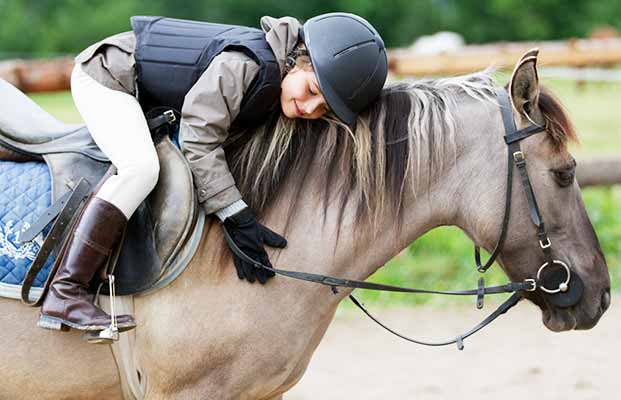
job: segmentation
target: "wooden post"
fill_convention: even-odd
[[[0,63],[0,78],[4,79],[24,92],[45,92],[69,90],[71,71],[73,67],[73,57],[66,57],[50,60],[13,60]]]

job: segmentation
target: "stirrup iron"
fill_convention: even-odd
[[[96,332],[86,332],[83,336],[86,341],[93,344],[111,344],[115,341],[119,341],[119,335],[114,304],[115,304],[115,277],[112,273],[108,275],[110,306],[110,311],[111,323],[109,327],[103,330]]]

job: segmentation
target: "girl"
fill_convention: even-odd
[[[111,250],[118,244],[128,219],[156,185],[159,171],[158,159],[144,113],[154,107],[164,106],[181,110],[179,137],[181,148],[192,170],[199,201],[208,214],[214,214],[225,224],[237,246],[258,262],[271,266],[263,244],[283,248],[287,241],[261,224],[244,202],[229,170],[222,145],[232,128],[255,126],[276,110],[287,118],[318,119],[329,113],[351,127],[358,113],[379,94],[387,76],[387,58],[382,38],[366,20],[352,14],[330,13],[312,18],[302,25],[292,17],[260,19],[262,30],[244,27],[156,17],[131,17],[132,31],[110,37],[91,46],[77,56],[71,82],[73,99],[95,141],[119,171],[107,180],[88,202],[59,261],[59,267],[41,309],[39,326],[56,329],[66,326],[97,333],[112,324],[110,316],[93,304],[85,289],[96,272],[104,266]],[[243,261],[232,254],[239,278],[265,283],[272,274]],[[137,325],[131,315],[117,316],[118,331],[131,330]]]

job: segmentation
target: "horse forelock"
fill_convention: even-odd
[[[564,149],[569,142],[578,142],[578,137],[575,128],[569,118],[563,105],[552,93],[547,87],[541,85],[539,96],[539,107],[542,113],[545,123],[547,133],[556,151]]]
[[[339,209],[339,226],[347,206],[353,206],[357,220],[370,230],[386,217],[394,219],[397,233],[401,227],[404,193],[409,189],[414,197],[428,187],[456,155],[455,141],[457,105],[464,95],[482,101],[493,100],[494,87],[490,71],[453,78],[394,83],[385,87],[376,101],[360,114],[355,130],[351,130],[329,117],[320,120],[288,119],[282,115],[275,115],[252,133],[239,134],[226,148],[227,159],[243,198],[259,215],[264,214],[283,190],[285,182],[293,194],[289,202],[287,221],[291,219],[305,184],[312,175],[325,185],[320,198],[325,217],[329,204],[336,204]]]

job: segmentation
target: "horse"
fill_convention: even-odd
[[[229,163],[244,197],[273,231],[284,232],[289,244],[285,249],[268,249],[273,265],[299,271],[363,280],[423,234],[439,226],[457,226],[477,245],[491,252],[498,237],[503,216],[507,150],[503,139],[504,131],[491,72],[485,71],[460,77],[392,83],[384,88],[378,100],[362,113],[353,131],[328,120],[311,121],[277,118],[258,128],[259,133],[232,138],[226,149]],[[351,292],[278,276],[263,285],[238,280],[218,223],[208,216],[199,249],[185,271],[172,284],[151,294],[132,298],[138,328],[133,333],[135,359],[139,367],[144,399],[278,399],[300,379],[334,315],[338,304]],[[610,280],[606,263],[574,177],[575,163],[566,144],[577,137],[568,116],[551,92],[538,83],[536,51],[518,61],[507,88],[518,128],[535,123],[545,126],[545,132],[525,139],[521,147],[529,162],[528,172],[556,254],[571,263],[572,270],[584,280],[584,292],[578,303],[566,309],[553,306],[539,290],[523,294],[541,310],[543,324],[552,331],[593,328],[610,304]],[[0,307],[2,355],[0,398],[15,399],[123,399],[120,376],[110,347],[84,344],[76,331],[61,333],[35,328],[39,310],[25,308],[17,301],[1,298]],[[517,282],[534,276],[543,260],[522,190],[513,190],[507,237],[497,261],[510,280]],[[516,170],[513,185],[521,185]]]

